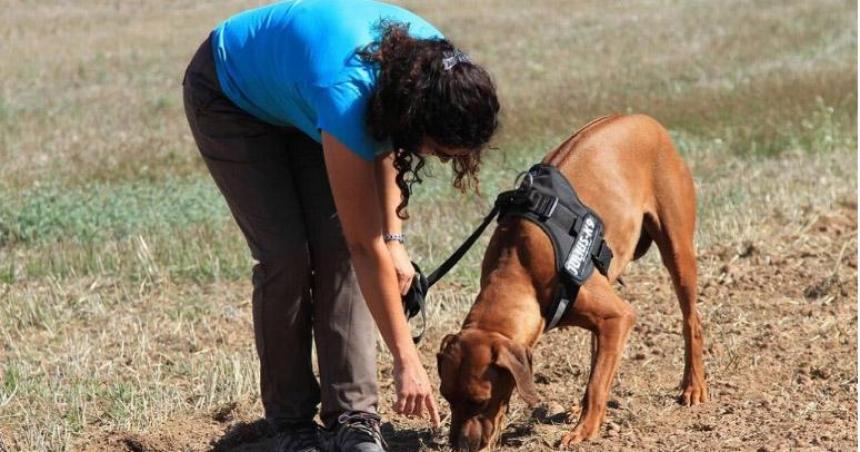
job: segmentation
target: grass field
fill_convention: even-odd
[[[671,402],[682,368],[680,321],[667,278],[654,252],[630,269],[622,294],[636,305],[640,315],[613,392],[615,398],[602,439],[583,449],[811,449],[856,450],[857,152],[857,6],[848,1],[533,1],[413,1],[404,4],[435,24],[493,74],[503,100],[503,125],[481,174],[482,194],[460,195],[449,187],[449,170],[438,165],[415,196],[407,231],[412,255],[425,269],[441,262],[479,220],[498,191],[511,185],[514,176],[591,118],[613,112],[649,113],[666,125],[694,173],[698,192],[701,301],[708,348],[706,360],[714,401],[692,411]],[[265,450],[269,441],[261,425],[250,315],[250,258],[239,232],[198,157],[182,112],[180,84],[185,65],[214,23],[261,1],[44,2],[6,0],[0,19],[0,440],[9,450]],[[550,449],[563,431],[572,427],[587,372],[587,336],[578,330],[547,335],[535,359],[549,416],[536,415],[515,404],[502,449]],[[431,331],[421,350],[434,377],[437,340],[458,326],[474,296],[484,238],[431,297]],[[390,413],[390,359],[380,347],[380,382],[387,391],[382,409],[393,450],[440,449],[444,434]]]

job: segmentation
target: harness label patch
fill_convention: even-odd
[[[585,265],[590,257],[590,252],[594,239],[596,223],[593,217],[589,215],[585,219],[576,239],[573,247],[564,265],[565,269],[574,277],[581,280]]]

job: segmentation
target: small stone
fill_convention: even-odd
[[[535,383],[540,384],[548,384],[552,382],[551,378],[545,374],[539,372],[535,373],[534,378]]]
[[[212,418],[218,422],[224,423],[232,421],[234,418],[234,412],[238,405],[236,402],[230,402],[218,408],[213,414]]]
[[[554,401],[547,404],[547,408],[548,412],[551,416],[559,415],[560,414],[565,413],[568,411],[559,403]]]
[[[552,401],[547,403],[543,403],[533,410],[531,415],[532,419],[539,421],[537,422],[552,424],[563,423],[567,421],[569,415],[566,409],[562,405],[557,402]]]
[[[607,425],[607,436],[613,437],[618,436],[621,430],[621,426],[618,424],[614,422],[609,422]]]
[[[827,379],[830,377],[830,373],[828,369],[824,368],[815,368],[810,372],[810,376],[814,379],[823,379],[821,380]]]
[[[755,254],[757,254],[758,250],[756,246],[751,242],[748,241],[744,243],[742,248],[738,254],[738,257],[743,258],[747,258]]]

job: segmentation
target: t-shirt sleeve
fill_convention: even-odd
[[[372,161],[376,156],[384,151],[384,145],[373,138],[366,123],[366,112],[371,93],[369,88],[355,82],[347,81],[324,87],[315,86],[309,87],[309,98],[311,106],[316,110],[317,122],[316,126],[320,131],[324,131],[336,138],[365,160]]]

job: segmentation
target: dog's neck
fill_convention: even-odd
[[[543,326],[539,304],[534,295],[500,287],[490,286],[482,290],[463,323],[463,329],[474,328],[498,333],[518,343],[531,346],[537,341]],[[505,315],[492,314],[501,312]]]
[[[524,221],[506,221],[499,225],[488,248],[482,267],[481,290],[463,324],[463,328],[476,328],[501,334],[516,342],[532,347],[536,343],[544,328],[545,320],[542,315],[545,306],[552,301],[555,273],[554,252],[548,238],[538,227]]]

